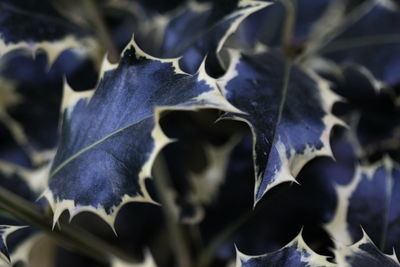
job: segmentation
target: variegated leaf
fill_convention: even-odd
[[[3,55],[12,50],[19,49],[25,49],[31,51],[34,55],[37,50],[44,50],[48,57],[48,62],[51,64],[64,50],[74,48],[86,49],[86,52],[93,52],[96,46],[95,42],[88,32],[83,30],[60,15],[54,8],[49,0],[38,1],[36,0],[5,0],[0,2],[0,55]]]
[[[22,97],[15,91],[16,87],[15,82],[14,82],[3,77],[0,78],[0,92],[1,96],[0,103],[0,119],[8,128],[14,137],[18,144],[27,144],[27,138],[20,124],[13,118],[9,115],[8,110],[12,107],[22,102]]]
[[[277,50],[251,56],[231,50],[231,62],[228,71],[219,81],[219,85],[225,96],[234,106],[247,114],[228,114],[224,117],[247,122],[251,128],[254,139],[254,153],[256,183],[255,190],[255,202],[259,201],[265,193],[273,187],[284,182],[293,182],[303,166],[314,157],[323,155],[331,156],[329,141],[330,132],[333,126],[342,123],[331,114],[331,108],[337,97],[329,88],[327,83],[316,75],[305,71],[289,62]]]
[[[190,171],[184,174],[184,178],[187,183],[186,190],[180,192],[174,188],[169,188],[170,191],[171,203],[174,203],[176,215],[175,216],[184,223],[196,224],[202,221],[205,215],[205,207],[212,205],[218,195],[220,188],[225,182],[226,171],[232,150],[239,141],[239,136],[233,136],[227,143],[217,146],[203,142],[206,164],[205,168],[200,172],[196,172]],[[188,157],[184,153],[181,157]],[[187,146],[189,144],[185,143],[181,145]],[[180,167],[172,166],[178,168]]]
[[[0,225],[0,234],[1,238],[0,243],[0,258],[6,263],[10,263],[10,257],[7,245],[7,239],[9,235],[23,228],[26,228],[23,226],[18,226],[4,225]]]
[[[391,267],[396,267],[400,266],[399,262],[395,254],[391,255],[387,255],[381,252],[370,239],[364,231],[363,233],[363,237],[356,243],[350,246],[337,245],[338,248],[334,251],[336,261],[338,266],[343,267],[380,267],[384,266]]]
[[[50,173],[49,187],[44,194],[54,211],[54,223],[64,210],[69,210],[71,218],[82,211],[90,211],[100,215],[112,228],[118,211],[125,203],[135,201],[153,202],[145,186],[145,179],[151,177],[151,169],[156,156],[161,149],[171,141],[165,136],[158,123],[162,110],[194,110],[204,108],[216,108],[226,110],[237,110],[222,97],[217,89],[216,81],[205,74],[204,64],[196,75],[189,75],[180,70],[178,59],[159,59],[144,53],[133,40],[125,49],[118,65],[112,65],[105,60],[103,67],[102,78],[96,90],[77,93],[67,88],[64,93],[61,140]]]
[[[336,265],[328,261],[326,256],[322,256],[316,253],[310,248],[308,246],[303,239],[301,233],[297,237],[284,247],[277,251],[261,255],[255,256],[251,256],[245,255],[238,251],[237,250],[236,267],[258,267],[265,266],[284,267],[288,266],[293,267],[325,267],[336,266]]]
[[[359,157],[363,159],[367,159],[379,154],[389,153],[394,150],[398,150],[400,146],[400,107],[396,103],[395,91],[391,88],[383,87],[382,83],[374,78],[372,74],[364,67],[358,65],[332,66],[337,70],[331,70],[332,81],[334,90],[345,99],[345,103],[341,103],[341,108],[335,111],[350,127],[354,134],[355,148]]]
[[[8,55],[0,59],[0,75],[1,79],[0,90],[1,97],[0,104],[0,122],[2,127],[1,134],[4,139],[0,151],[0,158],[9,161],[28,167],[40,166],[45,160],[45,152],[54,150],[58,141],[58,129],[59,111],[62,95],[63,78],[69,80],[75,87],[77,78],[85,77],[85,81],[80,84],[79,88],[90,85],[95,85],[97,75],[93,75],[91,65],[88,60],[83,60],[71,52],[67,52],[60,56],[49,70],[45,55],[38,55],[35,59],[14,53]],[[19,151],[18,157],[13,156],[8,150]]]
[[[17,262],[28,263],[29,257],[32,249],[43,236],[43,234],[39,233],[34,229],[23,226],[10,215],[4,211],[0,211],[0,232],[1,236],[0,253],[0,258],[4,260],[8,264],[11,262],[15,263]],[[46,175],[49,166],[44,166],[35,170],[26,169],[10,163],[0,161],[0,185],[8,190],[29,201],[34,202],[36,201],[39,195],[44,189],[46,185]],[[38,202],[37,205],[42,207],[43,202]],[[6,245],[6,240],[9,245]],[[16,230],[17,232],[13,234]]]
[[[164,39],[161,49],[161,54],[166,57],[174,57],[181,56],[180,65],[184,71],[191,73],[195,73],[200,65],[204,57],[208,54],[212,57],[219,53],[228,37],[234,33],[244,19],[250,15],[270,5],[272,3],[250,0],[239,0],[236,9],[227,14],[219,14],[220,16],[213,14],[213,9],[207,5],[201,4],[197,4],[191,1],[186,7],[182,8],[178,14],[170,20],[165,30]],[[190,25],[190,27],[181,27],[184,25]]]
[[[400,198],[400,167],[390,159],[386,157],[381,161],[376,163],[372,166],[360,166],[356,169],[353,180],[348,185],[337,185],[336,190],[338,201],[335,214],[333,218],[325,227],[332,237],[336,240],[347,245],[351,244],[361,237],[361,226],[382,251],[390,252],[394,246],[398,250],[400,247],[399,239],[400,235],[399,220],[400,222],[400,210],[398,206],[398,202]]]

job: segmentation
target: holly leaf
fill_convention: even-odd
[[[359,157],[363,159],[371,158],[379,153],[383,155],[393,150],[398,150],[400,144],[399,140],[400,130],[400,109],[396,102],[395,92],[392,88],[384,87],[380,81],[376,80],[372,74],[364,67],[357,65],[334,66],[337,71],[332,71],[331,78],[334,91],[344,98],[346,102],[341,104],[341,108],[336,108],[336,113],[348,124],[355,135],[354,139],[356,151]]]
[[[273,187],[284,182],[293,182],[303,166],[314,157],[323,155],[331,156],[329,141],[330,132],[333,126],[342,123],[330,113],[331,107],[338,97],[330,91],[327,83],[313,73],[308,73],[296,65],[292,65],[277,50],[255,55],[245,55],[231,49],[231,64],[226,74],[218,80],[220,87],[228,101],[246,114],[227,114],[223,117],[246,122],[250,127],[253,134],[255,173],[256,180],[255,191],[255,203],[259,201],[265,193]]]
[[[96,82],[96,75],[91,75],[92,66],[88,60],[82,60],[70,51],[63,53],[49,69],[45,55],[39,55],[34,59],[28,56],[12,54],[1,58],[0,85],[0,93],[2,97],[0,101],[0,122],[2,127],[1,132],[2,137],[1,158],[8,161],[12,161],[21,165],[32,167],[39,166],[46,160],[42,157],[45,151],[50,152],[55,149],[58,142],[58,130],[59,112],[62,95],[63,83],[63,78],[69,80],[75,87],[77,78],[85,77],[85,82],[80,83],[81,87],[87,84],[93,86]],[[23,151],[24,156],[9,158],[13,154],[6,151],[11,149]],[[24,164],[21,159],[29,157],[28,162]]]
[[[11,263],[10,260],[10,256],[8,250],[7,244],[6,242],[9,235],[21,229],[25,228],[25,226],[20,226],[4,225],[0,225],[0,237],[1,235],[0,244],[0,258],[6,263]]]
[[[270,5],[272,3],[258,1],[246,0],[239,0],[236,8],[227,12],[220,11],[217,17],[213,8],[203,4],[198,4],[191,2],[178,12],[176,16],[171,18],[165,30],[164,39],[161,49],[162,56],[167,57],[182,57],[180,65],[183,70],[189,73],[195,73],[200,65],[204,57],[208,54],[212,58],[220,52],[225,42],[236,30],[244,19],[250,15]],[[182,27],[182,25],[191,25],[191,27]]]
[[[33,248],[43,236],[43,234],[32,228],[23,226],[8,213],[3,210],[0,210],[0,233],[1,237],[0,244],[0,258],[8,264],[12,261],[14,263],[19,262],[28,263],[29,256]],[[43,165],[42,167],[35,169],[27,169],[11,163],[0,161],[0,185],[8,190],[29,201],[34,203],[43,209],[43,202],[36,202],[39,195],[44,189],[47,181],[45,180],[49,165]]]
[[[314,252],[304,241],[300,231],[300,234],[288,244],[284,247],[277,251],[261,255],[255,256],[249,256],[244,254],[237,250],[236,267],[247,267],[268,266],[285,267],[283,266],[304,267],[321,267],[336,266],[336,265],[328,261],[326,256],[322,256]]]
[[[400,66],[398,56],[400,52],[400,47],[399,42],[400,32],[398,26],[400,22],[400,12],[391,1],[377,1],[374,7],[356,23],[347,29],[321,51],[323,55],[339,63],[349,63],[361,65],[365,67],[380,81],[390,86],[394,86],[400,82],[399,70]]]
[[[325,227],[330,234],[337,240],[344,244],[348,245],[353,243],[361,237],[360,225],[383,252],[388,252],[394,247],[399,250],[400,246],[399,240],[400,230],[397,223],[400,221],[400,210],[397,204],[400,197],[400,167],[387,157],[371,166],[357,166],[354,177],[350,183],[346,185],[336,185],[336,191],[338,199],[335,215]]]
[[[16,86],[14,82],[3,77],[0,77],[0,92],[1,96],[0,103],[0,120],[5,124],[12,134],[18,144],[27,144],[27,138],[21,126],[18,121],[17,121],[9,115],[8,111],[11,107],[16,105],[22,102],[22,97],[16,93]]]
[[[171,205],[174,207],[175,217],[182,222],[190,224],[196,224],[202,221],[205,215],[205,208],[213,204],[217,197],[220,189],[225,181],[227,169],[231,153],[234,148],[240,139],[238,135],[235,135],[223,145],[216,146],[203,141],[203,147],[207,164],[201,171],[196,172],[188,170],[184,174],[184,178],[187,183],[186,187],[182,190],[173,187],[166,189],[170,197]],[[189,157],[183,153],[182,153],[181,157]],[[180,168],[177,166],[171,166],[171,168]],[[181,146],[186,146],[189,144],[185,143]],[[176,147],[170,146],[175,148],[174,152],[176,153]],[[193,152],[193,147],[191,151]]]
[[[87,49],[86,52],[93,51],[96,45],[93,39],[88,32],[75,25],[61,15],[52,5],[50,1],[37,1],[33,0],[23,1],[5,0],[0,2],[0,56],[16,49],[26,49],[34,54],[38,49],[44,50],[48,57],[48,61],[50,65],[58,56],[62,52],[67,49],[76,48]]]
[[[271,47],[281,46],[284,23],[287,18],[287,13],[284,4],[280,1],[275,1],[271,7],[261,10],[244,21],[240,26],[232,39],[234,39],[233,43],[234,47],[238,47],[255,50],[261,48],[265,45]],[[314,24],[315,26],[321,16],[327,11],[332,0],[322,0],[320,1],[304,0],[302,1],[298,1],[295,6],[296,10],[295,22],[293,24],[293,31],[291,40],[291,44],[294,49],[302,49]]]
[[[345,246],[341,245],[334,251],[336,260],[338,266],[351,267],[359,267],[363,266],[374,267],[386,266],[391,267],[395,267],[399,266],[399,262],[395,254],[391,255],[387,255],[381,252],[370,239],[364,231],[363,233],[363,237],[356,243],[350,246]]]
[[[104,60],[102,78],[95,90],[83,92],[74,92],[66,87],[63,102],[63,117],[60,143],[51,169],[48,189],[44,194],[54,211],[54,223],[63,211],[68,209],[71,218],[83,211],[90,211],[96,213],[112,227],[117,213],[125,203],[134,201],[153,202],[145,186],[145,179],[151,177],[151,169],[156,156],[161,149],[171,141],[163,132],[158,122],[163,110],[195,110],[205,108],[215,108],[225,110],[235,110],[218,91],[216,81],[205,74],[204,64],[196,75],[190,75],[179,69],[179,59],[159,59],[146,54],[132,41],[123,52],[120,63],[114,66]]]

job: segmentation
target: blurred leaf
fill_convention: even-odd
[[[205,4],[200,4],[193,2],[189,2],[186,6],[181,9],[175,17],[169,18],[169,22],[164,33],[164,39],[160,54],[164,57],[182,57],[180,64],[183,70],[189,73],[195,73],[206,55],[215,61],[225,42],[236,30],[244,19],[250,15],[270,5],[272,3],[258,1],[246,0],[242,0],[237,2],[237,7],[232,10],[225,11],[219,16],[215,16],[213,12],[216,12],[212,8]],[[208,64],[218,64],[216,61]]]
[[[310,249],[304,241],[300,232],[296,238],[284,247],[277,251],[257,256],[248,256],[241,253],[237,250],[237,256],[236,267],[249,267],[268,266],[283,267],[287,266],[296,267],[323,267],[336,266],[336,265],[328,261],[326,256],[319,255]]]
[[[361,238],[360,225],[376,244],[378,244],[381,250],[387,252],[391,252],[393,248],[400,249],[399,239],[400,235],[399,223],[400,219],[400,210],[398,206],[400,195],[400,167],[387,157],[371,166],[359,166],[355,171],[354,178],[348,185],[336,185],[336,191],[338,198],[335,215],[332,219],[326,226],[327,231],[338,241],[347,245],[352,243]]]
[[[38,50],[44,50],[48,57],[49,66],[51,65],[61,52],[67,49],[78,48],[90,53],[95,49],[96,45],[90,34],[86,31],[73,24],[63,17],[56,11],[48,0],[39,1],[33,0],[5,0],[0,3],[0,54],[3,55],[12,50],[19,49],[25,49],[34,53]]]
[[[363,233],[363,237],[356,243],[350,246],[340,246],[335,252],[335,258],[337,262],[338,266],[353,267],[361,267],[365,266],[372,267],[379,267],[384,266],[391,267],[395,267],[399,266],[398,260],[395,254],[391,255],[386,255],[381,252],[368,237],[364,231]]]

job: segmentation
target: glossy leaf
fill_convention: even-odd
[[[249,125],[253,134],[256,184],[255,193],[255,202],[259,201],[264,194],[273,187],[284,182],[293,182],[303,166],[310,160],[317,156],[325,155],[330,156],[331,152],[329,142],[330,131],[334,125],[341,122],[331,114],[331,107],[338,97],[329,88],[327,83],[314,74],[305,72],[299,66],[293,65],[275,50],[253,56],[242,54],[232,50],[230,67],[224,77],[219,79],[219,84],[226,98],[236,107],[247,114],[228,114],[224,117],[244,121]]]
[[[216,81],[207,76],[202,67],[196,75],[189,75],[179,69],[177,59],[158,59],[146,54],[132,41],[123,52],[119,65],[112,65],[106,61],[103,66],[102,78],[95,91],[75,92],[67,88],[64,93],[63,106],[64,111],[60,144],[50,172],[49,188],[44,194],[55,212],[54,223],[64,210],[69,210],[71,218],[81,211],[91,211],[99,215],[112,227],[117,213],[125,203],[135,201],[153,202],[145,186],[145,179],[150,178],[152,165],[157,154],[170,140],[165,136],[158,123],[162,110],[194,110],[204,108],[234,109],[217,90]]]

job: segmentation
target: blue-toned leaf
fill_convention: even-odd
[[[239,136],[235,135],[229,141],[222,145],[218,146],[203,142],[202,142],[206,164],[205,168],[197,172],[186,170],[183,175],[187,185],[182,190],[178,190],[175,188],[169,188],[172,200],[171,202],[176,207],[175,212],[176,212],[175,216],[184,223],[196,224],[202,221],[205,215],[205,207],[213,205],[219,193],[220,188],[225,182],[226,171],[232,149],[238,144]],[[190,156],[183,153],[179,155],[176,150],[176,146],[170,146],[174,149],[174,154],[183,157],[188,157]],[[188,146],[187,142],[180,145],[183,146]],[[174,166],[176,165],[170,167],[183,168],[182,166]],[[191,147],[191,153],[195,150]]]
[[[35,0],[5,0],[0,2],[0,54],[4,54],[12,50],[21,48],[29,50],[34,53],[39,49],[44,50],[48,57],[50,64],[56,59],[60,53],[67,49],[74,48],[88,48],[87,52],[95,48],[95,43],[88,33],[61,16],[55,9],[48,0],[39,1]]]
[[[0,225],[0,237],[1,235],[0,244],[0,258],[7,263],[10,263],[10,256],[8,250],[7,244],[6,242],[9,235],[20,229],[25,228],[24,226],[18,226],[4,225]]]
[[[41,54],[33,58],[15,53],[11,53],[0,59],[1,68],[0,75],[1,79],[0,90],[1,97],[0,102],[0,122],[5,125],[0,134],[2,138],[0,149],[0,158],[27,167],[35,167],[43,163],[41,152],[54,150],[58,140],[58,130],[59,112],[62,95],[63,83],[63,78],[68,80],[75,87],[81,88],[88,86],[94,86],[97,78],[90,61],[79,58],[69,51],[62,54],[49,69],[45,55]],[[6,151],[11,149],[21,151],[20,156],[16,158]],[[84,81],[77,87],[77,80],[81,81],[84,76]],[[29,158],[28,163],[23,159]]]
[[[328,261],[326,256],[322,256],[312,251],[304,241],[300,232],[300,234],[297,237],[284,247],[277,251],[265,254],[264,255],[252,256],[245,255],[237,251],[236,267],[260,267],[264,266],[285,267],[321,267],[336,266],[336,265]]]
[[[13,118],[9,115],[8,110],[13,106],[17,105],[22,101],[22,97],[16,93],[15,88],[15,83],[3,77],[0,80],[0,92],[1,96],[0,101],[0,119],[8,128],[14,137],[16,141],[20,144],[27,144],[27,138],[24,133],[20,124]]]
[[[390,88],[382,86],[382,83],[375,79],[368,70],[360,66],[346,65],[342,67],[337,66],[339,72],[334,79],[332,77],[334,91],[340,95],[345,99],[345,103],[341,103],[341,108],[335,112],[351,127],[355,134],[355,140],[358,144],[357,151],[359,157],[365,159],[371,158],[379,154],[384,154],[396,150],[400,147],[399,137],[400,131],[400,109],[396,102],[395,91]]]
[[[44,194],[55,212],[54,223],[64,210],[69,210],[71,217],[82,211],[91,211],[96,213],[112,226],[118,211],[125,203],[133,201],[153,202],[145,186],[145,179],[150,178],[153,162],[160,149],[170,142],[159,126],[158,121],[163,110],[194,110],[204,108],[215,108],[229,110],[236,110],[222,96],[217,89],[216,81],[206,74],[203,66],[196,75],[189,75],[179,69],[178,59],[159,59],[146,54],[133,41],[125,48],[119,65],[112,65],[106,61],[103,66],[102,78],[95,91],[75,92],[67,88],[64,93],[63,106],[64,111],[62,124],[61,139],[50,173],[49,188]]]
[[[381,252],[370,239],[364,231],[363,233],[363,237],[356,243],[350,246],[341,246],[335,250],[335,258],[338,266],[343,267],[380,267],[384,266],[391,267],[396,267],[400,266],[397,258],[395,254],[391,255],[387,255]]]
[[[400,215],[399,201],[400,197],[400,167],[390,159],[386,157],[382,161],[378,162],[371,166],[361,166],[356,169],[353,180],[348,185],[336,185],[336,191],[338,199],[335,215],[332,220],[325,226],[329,233],[337,240],[347,245],[351,244],[362,237],[360,225],[371,238],[379,247],[383,252],[391,252],[394,247],[397,251],[400,247],[400,229],[399,227]]]
[[[27,263],[32,249],[43,236],[43,234],[38,232],[33,228],[22,226],[20,222],[16,220],[9,214],[2,210],[0,210],[0,233],[1,237],[0,248],[0,258],[8,262],[12,261],[14,263],[18,262]],[[6,162],[0,161],[0,185],[8,190],[29,201],[36,203],[39,208],[43,208],[43,202],[35,202],[39,195],[44,189],[46,185],[46,174],[48,171],[49,166],[44,165],[43,167],[34,170],[28,169]]]
[[[238,29],[237,34],[233,37],[235,44],[249,49],[257,47],[257,44],[262,44],[272,47],[281,45],[283,30],[284,29],[283,24],[287,17],[284,5],[281,1],[275,1],[274,5],[255,14],[246,19]],[[335,1],[329,0],[322,0],[318,1],[310,0],[304,0],[300,1],[297,1],[295,6],[296,12],[293,34],[291,41],[291,45],[296,49],[301,49],[304,44],[313,25],[317,23],[319,18],[323,15],[329,5]]]
[[[339,63],[355,63],[366,67],[379,80],[391,86],[397,85],[400,80],[399,71],[400,66],[399,62],[400,50],[400,31],[399,27],[400,23],[400,11],[392,6],[388,5],[382,5],[391,1],[376,1],[376,5],[363,17],[334,40],[325,48],[321,51],[325,56]]]
[[[303,166],[310,160],[317,156],[324,155],[331,155],[329,140],[331,128],[340,121],[331,114],[331,106],[337,99],[336,95],[329,90],[327,83],[314,74],[306,72],[296,65],[291,65],[277,50],[251,56],[242,54],[232,50],[230,67],[225,75],[219,79],[219,84],[226,98],[236,107],[247,114],[227,114],[226,117],[247,122],[253,132],[254,146],[255,174],[256,178],[255,199],[256,203],[271,188],[283,182],[293,181]]]
[[[248,0],[240,0],[235,9],[230,12],[220,14],[220,16],[215,16],[212,8],[207,5],[201,4],[201,5],[191,2],[186,6],[174,17],[169,22],[165,30],[163,44],[161,48],[161,55],[165,57],[174,57],[181,56],[180,65],[184,71],[191,73],[195,73],[206,55],[213,57],[220,52],[227,38],[233,34],[241,23],[246,17],[271,4],[272,3]]]

